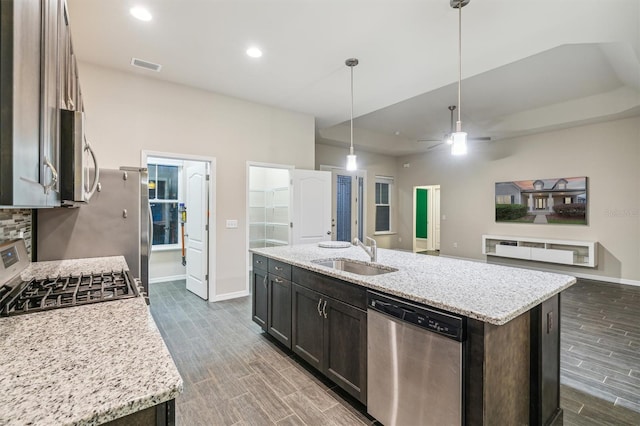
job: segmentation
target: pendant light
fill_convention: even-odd
[[[356,154],[354,154],[353,137],[353,73],[353,67],[357,66],[359,62],[357,58],[350,58],[345,61],[345,64],[350,67],[351,79],[351,107],[350,130],[350,147],[349,154],[347,157],[347,162],[346,169],[349,171],[353,171],[357,170]]]
[[[458,103],[457,107],[458,113],[458,119],[456,123],[456,131],[451,136],[452,142],[451,155],[467,155],[467,133],[462,131],[461,120],[461,75],[462,47],[461,43],[462,33],[461,26],[462,28],[461,14],[462,8],[469,3],[470,0],[450,0],[450,4],[452,8],[457,8],[459,17],[458,48]]]

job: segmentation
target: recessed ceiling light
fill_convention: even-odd
[[[250,57],[255,58],[260,58],[263,54],[261,50],[259,48],[255,47],[251,47],[246,50],[246,54]]]
[[[138,19],[142,21],[149,21],[153,18],[152,17],[151,13],[145,8],[143,7],[137,6],[130,9],[130,11],[131,15]]]

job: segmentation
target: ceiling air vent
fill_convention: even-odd
[[[131,63],[131,65],[148,70],[158,72],[160,71],[162,66],[159,64],[154,63],[146,61],[136,58],[132,58]]]

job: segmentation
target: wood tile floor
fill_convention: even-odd
[[[372,420],[363,415],[364,406],[336,389],[333,383],[310,372],[275,343],[251,320],[249,297],[214,303],[209,303],[186,291],[184,281],[151,284],[151,311],[184,381],[184,392],[176,401],[177,424],[181,426],[264,425],[372,425]]]
[[[335,388],[333,384],[303,367],[296,358],[284,351],[250,320],[250,298],[244,298],[208,304],[185,290],[184,281],[151,284],[151,311],[184,380],[184,393],[176,400],[177,422],[180,426],[217,425],[355,425],[372,424],[372,420],[363,413],[364,407]],[[614,425],[640,425],[640,287],[623,286],[591,281],[581,281],[562,294],[561,370],[561,405],[564,410],[564,424],[569,426]]]
[[[561,404],[564,409],[564,425],[640,425],[640,287],[611,284],[594,281],[581,280],[561,295]]]

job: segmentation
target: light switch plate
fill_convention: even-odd
[[[234,229],[238,228],[238,220],[226,220],[226,228],[230,229]]]

